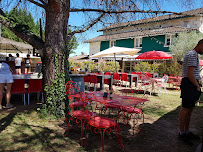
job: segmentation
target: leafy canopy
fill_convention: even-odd
[[[203,38],[203,34],[195,31],[192,32],[188,33],[180,33],[177,37],[173,39],[173,43],[170,47],[170,51],[174,54],[175,54],[175,56],[178,62],[179,61],[183,61],[183,59],[185,55],[188,51],[192,49],[196,46],[198,41]]]
[[[14,24],[11,26],[14,26],[15,30],[19,31],[23,33],[26,33],[31,32],[37,35],[38,36],[40,36],[40,25],[38,21],[35,23],[33,18],[30,12],[28,12],[24,9],[14,9],[9,12],[6,12],[6,14],[8,17],[7,19],[11,21]],[[2,24],[2,37],[3,37],[20,42],[23,42],[23,40],[18,37],[12,32],[4,26]]]

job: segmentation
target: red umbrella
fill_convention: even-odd
[[[199,66],[203,66],[203,60],[199,60]]]
[[[165,52],[161,51],[149,51],[141,54],[137,57],[136,58],[136,59],[149,60],[159,60],[166,59],[170,59],[173,57]],[[153,65],[153,74],[154,72],[154,63]]]
[[[170,59],[173,57],[165,52],[161,51],[148,51],[150,52],[146,52],[141,54],[137,57],[136,58],[136,59],[149,60],[157,60],[166,59]]]

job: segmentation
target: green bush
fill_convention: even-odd
[[[154,70],[154,72],[159,74],[159,76],[163,76],[165,74],[169,74],[167,75],[174,74],[178,76],[180,76],[182,71],[182,65],[181,65],[177,62],[173,60],[172,60],[168,62],[157,63],[155,62],[152,64],[147,63],[149,62],[145,62],[143,61],[138,63],[134,65],[133,69],[136,71],[141,72],[153,72],[153,68]]]
[[[110,61],[106,62],[105,61],[98,63],[98,67],[99,71],[106,72],[115,72],[119,70],[120,68],[119,63],[114,61]]]
[[[135,64],[133,68],[136,72],[144,72],[142,73],[147,72],[151,72],[151,64],[147,63],[149,62],[143,62],[142,60],[142,62]]]
[[[98,69],[99,71],[108,72],[114,72],[119,70],[120,68],[119,64],[117,61],[115,66],[115,61],[107,61],[109,62],[103,61],[98,63],[93,61],[88,61],[80,62],[70,61],[70,66],[74,67],[72,68],[80,67],[82,69],[87,69],[87,71],[93,71],[94,69]]]

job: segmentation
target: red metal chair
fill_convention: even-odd
[[[116,133],[118,137],[118,141],[121,145],[121,146],[124,151],[124,147],[120,136],[120,128],[118,124],[113,119],[102,116],[101,117],[97,116],[93,117],[88,117],[88,123],[85,130],[85,144],[86,142],[86,134],[87,128],[90,129],[90,127],[88,126],[90,126],[94,127],[94,131],[97,135],[100,131],[101,136],[102,152],[104,152],[104,136],[105,132],[110,133],[112,129],[112,126],[116,132]],[[82,98],[83,100],[82,99],[86,113],[87,116],[89,112],[86,107],[85,103],[87,102],[86,99],[87,98]]]
[[[92,84],[93,82],[94,86],[94,91],[96,91],[96,84],[98,84],[97,78],[96,74],[90,74],[90,84]]]
[[[37,92],[38,93],[42,93],[42,102],[44,102],[43,94],[42,79],[31,79],[29,80],[28,95],[28,106],[30,103],[30,98],[29,94],[32,93]],[[37,94],[37,98],[39,102],[39,95],[41,94]]]
[[[126,73],[121,73],[121,78],[122,84],[124,80],[126,83],[126,88],[127,86],[128,78],[128,74]]]
[[[146,72],[143,74],[147,77],[152,78],[152,74],[150,72]]]
[[[22,99],[24,103],[24,105],[26,105],[25,100],[25,80],[23,79],[14,79],[14,81],[12,85],[11,92],[11,94],[22,94],[23,95]]]
[[[117,73],[113,73],[113,78],[114,84],[118,84],[120,80],[120,75]]]
[[[71,120],[76,119],[76,124],[81,123],[81,143],[82,147],[84,145],[83,141],[84,131],[84,126],[89,117],[95,116],[96,115],[92,112],[88,112],[88,113],[84,110],[82,110],[74,107],[83,107],[83,102],[81,101],[85,96],[85,94],[84,93],[80,93],[80,91],[76,83],[72,81],[70,81],[66,83],[65,87],[65,91],[69,99],[69,110],[65,123],[66,125],[68,117],[70,114],[70,118],[68,124],[67,133],[66,131],[65,136],[67,136],[69,132],[69,127]],[[87,105],[87,102],[84,104]],[[77,101],[74,100],[77,99]],[[82,102],[82,106],[81,104]]]
[[[70,105],[70,101],[69,103],[70,107],[69,105],[69,109],[66,120],[65,121],[65,125],[67,122],[68,117],[70,110],[71,106],[73,106],[77,108],[79,110],[82,105],[83,107],[83,104],[81,100],[81,96],[80,92],[79,87],[74,81],[68,81],[65,85],[65,92],[69,100],[73,100],[73,103],[72,101]],[[71,91],[71,88],[75,88],[73,89]]]
[[[88,90],[89,88],[90,83],[90,79],[89,75],[85,75],[87,76],[83,76],[84,80],[85,85],[86,84]]]
[[[132,125],[133,133],[133,137],[135,134],[136,126],[138,122],[139,117],[138,116],[140,113],[142,117],[142,125],[144,129],[144,115],[141,109],[134,107],[124,107],[120,110],[124,113],[122,114],[123,118],[126,118],[128,124],[129,120],[133,120],[133,127]],[[138,131],[141,131],[141,128],[138,128]]]
[[[110,80],[109,79],[104,79],[104,83],[106,84],[110,84],[109,83]],[[111,72],[105,72],[104,75],[111,75]]]

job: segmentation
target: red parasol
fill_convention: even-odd
[[[173,57],[165,52],[161,51],[148,51],[150,52],[146,52],[141,54],[137,57],[136,58],[136,59],[149,60],[159,60],[166,59],[170,59]]]
[[[203,60],[199,60],[199,66],[203,66]]]

